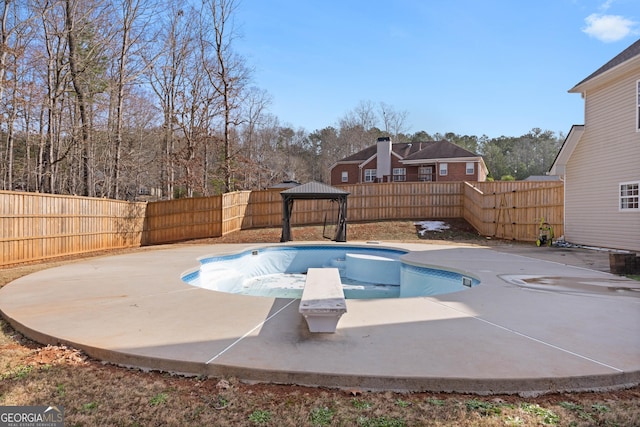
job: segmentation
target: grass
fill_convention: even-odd
[[[346,391],[285,385],[244,384],[233,378],[182,377],[156,372],[145,372],[112,366],[88,358],[76,350],[60,346],[44,346],[33,342],[16,333],[5,320],[0,320],[0,406],[15,405],[55,405],[64,407],[66,426],[361,426],[559,426],[640,426],[640,388],[608,392],[555,394],[525,398],[512,395],[487,396],[435,393],[369,393],[356,390]],[[403,240],[416,239],[412,224],[407,221],[372,225],[360,224],[349,229],[352,239],[359,232],[365,241],[381,235],[398,236]],[[54,265],[54,263],[0,270],[0,287],[20,276]],[[262,230],[260,235],[242,235],[248,239],[277,239],[279,230]],[[294,230],[299,241],[308,230]]]
[[[218,378],[187,378],[154,372],[148,373],[105,365],[88,359],[83,364],[62,362],[43,370],[36,365],[25,376],[14,376],[0,383],[0,405],[58,405],[64,407],[66,426],[139,425],[189,426],[193,425],[240,426],[449,426],[500,426],[511,425],[534,426],[548,425],[569,426],[634,426],[640,421],[640,391],[636,389],[605,393],[584,393],[553,395],[526,399],[515,396],[492,396],[486,397],[455,394],[410,393],[360,393],[357,398],[345,391],[288,386],[243,384],[231,378],[222,389]],[[3,340],[20,344],[19,351],[12,356],[28,363],[38,351],[38,347],[16,336],[10,338],[11,330],[4,324]]]

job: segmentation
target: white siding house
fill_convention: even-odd
[[[568,242],[607,248],[624,249],[640,252],[640,213],[639,198],[640,176],[640,39],[606,64],[568,91],[581,94],[585,103],[585,124],[573,126],[562,147],[550,171],[550,175],[558,175],[565,181],[565,217],[564,224],[565,238]]]

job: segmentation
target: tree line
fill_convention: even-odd
[[[164,199],[216,194],[243,189],[262,189],[286,179],[328,181],[329,168],[334,162],[374,143],[378,136],[390,136],[399,143],[446,139],[483,156],[494,179],[521,178],[542,174],[549,168],[561,144],[562,136],[535,128],[523,136],[492,138],[445,133],[407,132],[408,113],[386,104],[362,101],[333,125],[312,132],[285,124],[268,111],[271,99],[267,91],[252,85],[252,68],[233,48],[238,34],[234,25],[238,4],[237,0],[202,0],[196,7],[180,0],[4,0],[0,5],[0,189],[93,196],[132,200],[147,195]]]

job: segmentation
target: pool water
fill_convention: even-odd
[[[286,274],[288,273],[280,273],[256,277],[246,280],[243,284],[243,289],[240,293],[248,294],[258,296],[263,296],[287,298],[301,298],[306,278],[306,274],[302,273]],[[399,297],[400,291],[400,286],[396,285],[389,285],[360,282],[341,275],[341,280],[343,285],[343,289],[346,299],[381,298],[395,298]]]
[[[308,268],[338,268],[346,299],[369,299],[426,296],[461,291],[480,284],[478,280],[469,275],[453,271],[407,263],[401,259],[408,251],[390,248],[350,245],[300,245],[266,247],[223,256],[204,257],[200,259],[200,269],[182,275],[182,280],[191,285],[215,291],[249,295],[282,298],[301,298]]]

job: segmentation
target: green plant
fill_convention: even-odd
[[[90,402],[82,405],[82,410],[85,412],[90,412],[96,409],[97,409],[98,405],[97,402]]]
[[[56,391],[59,397],[64,397],[66,393],[65,385],[63,384],[58,384],[56,387]]]
[[[399,418],[391,418],[383,416],[379,417],[370,418],[366,417],[359,417],[357,421],[359,426],[368,427],[405,427],[406,423],[403,419]]]
[[[580,418],[586,420],[593,421],[593,417],[589,413],[585,411],[582,405],[576,404],[572,402],[568,402],[564,401],[559,403],[559,407],[560,406],[566,409],[577,413]]]
[[[19,366],[11,373],[12,377],[14,380],[18,380],[26,378],[32,371],[34,367],[27,365],[21,365],[23,366]]]
[[[330,425],[335,412],[327,407],[321,408],[315,408],[311,411],[310,416],[310,420],[313,426],[323,426]]]
[[[490,402],[487,402],[475,399],[471,399],[466,402],[466,408],[471,411],[476,411],[485,416],[490,415],[501,415],[502,411],[499,405],[494,404]]]
[[[582,411],[583,409],[583,407],[581,405],[570,402],[569,402],[564,401],[559,403],[559,406],[563,407],[565,409],[573,411]]]
[[[32,366],[26,365],[21,365],[23,366],[19,366],[13,371],[12,376],[13,380],[19,380],[27,377],[31,372],[33,368]]]
[[[610,408],[607,406],[603,404],[596,403],[592,405],[591,404],[591,409],[595,412],[602,413],[606,413],[610,411]]]
[[[557,425],[560,420],[559,416],[552,411],[548,409],[543,408],[536,404],[522,403],[521,408],[526,412],[537,416],[543,419],[542,420],[543,424],[550,425]]]
[[[411,402],[402,400],[403,399],[397,399],[395,402],[396,405],[400,407],[405,408],[411,405]]]
[[[444,406],[446,403],[446,401],[444,400],[433,398],[429,398],[425,400],[428,403],[437,406]]]
[[[357,399],[353,399],[352,402],[352,404],[355,408],[363,410],[365,409],[369,409],[371,408],[371,404],[368,402],[361,400]]]
[[[609,407],[603,404],[596,403],[591,405],[589,409],[586,409],[581,405],[570,402],[560,402],[559,405],[564,408],[571,411],[576,412],[578,416],[582,419],[589,421],[594,421],[594,416],[591,412],[598,414],[609,412]]]
[[[271,415],[270,411],[262,410],[254,410],[249,416],[249,420],[254,423],[259,424],[264,424],[268,423],[271,419]]]
[[[168,394],[163,392],[161,392],[152,397],[149,402],[151,406],[157,406],[166,403],[168,399]]]
[[[224,397],[220,395],[217,398],[215,405],[214,403],[214,408],[217,409],[222,409],[226,408],[229,404],[229,401]]]

